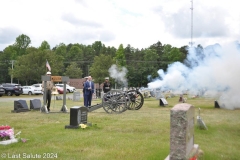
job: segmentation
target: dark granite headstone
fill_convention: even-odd
[[[220,108],[220,107],[217,101],[215,101],[215,108]]]
[[[79,128],[79,124],[87,124],[88,109],[85,107],[73,106],[75,107],[71,107],[70,110],[70,125],[65,126],[65,128]]]
[[[40,99],[34,99],[30,100],[30,109],[36,110],[40,110],[41,106],[41,102]]]
[[[14,112],[24,112],[29,111],[28,104],[27,106],[26,100],[15,100],[14,103],[14,110],[11,111]]]
[[[80,123],[85,124],[87,124],[88,110],[88,108],[84,107],[80,107]]]

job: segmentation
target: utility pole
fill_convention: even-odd
[[[12,72],[13,70],[13,65],[15,60],[11,60],[12,68]],[[11,83],[12,85],[13,78],[13,74],[11,72]]]
[[[192,47],[194,43],[193,40],[193,0],[191,0],[191,9],[190,7],[191,11],[191,41],[189,43],[191,47]]]

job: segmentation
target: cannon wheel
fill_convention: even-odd
[[[139,110],[142,106],[144,102],[144,98],[142,94],[137,90],[130,90],[128,91],[127,92],[127,93],[130,99],[130,103],[128,107],[128,110]]]
[[[108,113],[121,113],[127,110],[130,103],[128,100],[129,98],[128,94],[127,96],[126,96],[123,91],[119,90],[112,90],[104,94],[104,95],[102,99],[103,109]]]

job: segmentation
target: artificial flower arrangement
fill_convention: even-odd
[[[79,124],[79,126],[83,129],[87,128],[87,125],[85,124],[81,124],[83,123]]]
[[[5,126],[0,126],[0,141],[10,140],[15,138],[14,135],[14,129],[7,125]]]
[[[4,125],[0,126],[0,144],[4,144],[3,145],[14,143],[20,141],[25,142],[28,140],[26,139],[20,138],[21,131],[20,131],[16,134],[14,136],[14,128],[11,128],[11,127],[7,125],[3,126]]]

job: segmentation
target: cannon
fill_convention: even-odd
[[[103,107],[106,113],[121,113],[126,111],[127,110],[138,110],[143,106],[144,100],[143,95],[137,90],[122,91],[120,90],[112,90],[106,93],[105,93],[102,99],[102,103],[100,104],[94,105],[89,107],[89,112],[90,112]]]

